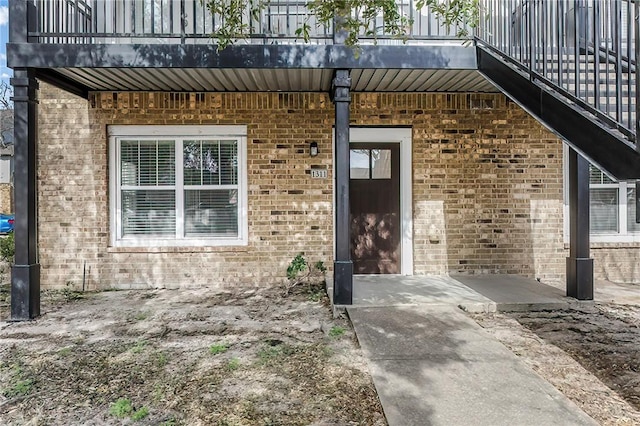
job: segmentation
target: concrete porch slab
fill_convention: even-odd
[[[355,275],[353,281],[353,306],[391,306],[428,304],[429,305],[445,305],[464,306],[467,310],[475,312],[495,312],[495,303],[478,292],[447,276],[409,276],[387,275]]]
[[[372,275],[356,275],[353,279],[353,306],[448,305],[452,305],[471,312],[519,311],[536,310],[567,309],[586,304],[590,305],[593,301],[579,301],[565,295],[564,283],[559,281],[546,284],[533,279],[516,275],[482,274],[476,275],[426,276]],[[640,285],[615,283],[607,281],[596,281],[594,288],[594,302],[612,302],[626,304],[640,304]],[[330,298],[332,294],[332,283],[329,279],[327,286]],[[345,306],[336,306],[335,309],[344,310]]]
[[[567,309],[578,304],[591,302],[581,302],[566,296],[564,290],[540,282],[534,279],[515,275],[484,274],[480,275],[451,275],[451,278],[493,301],[498,311],[520,311],[548,309]]]
[[[640,285],[636,284],[620,283],[616,283],[609,281],[597,280],[594,285],[594,297],[595,301],[608,303],[609,302],[624,304],[640,304]]]

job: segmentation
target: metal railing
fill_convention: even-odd
[[[38,15],[37,30],[29,34],[30,38],[40,43],[89,43],[93,44],[130,42],[141,43],[163,43],[208,42],[223,22],[221,17],[210,13],[201,0],[34,0]],[[273,0],[259,16],[253,16],[248,9],[243,15],[243,23],[248,26],[250,35],[246,40],[252,43],[266,43],[274,39],[296,39],[295,30],[301,26],[307,15],[306,2],[301,0]],[[312,26],[311,41],[317,43],[325,43],[333,37],[332,29],[324,26],[316,27],[315,22],[309,21]],[[75,15],[81,15],[85,20],[78,20]],[[64,5],[64,12],[60,13]]]
[[[531,80],[546,86],[618,130],[631,140],[635,142],[636,116],[636,30],[634,20],[634,0],[482,0],[480,24],[476,31],[478,44],[489,48],[528,74]]]
[[[220,16],[212,15],[200,0],[33,0],[37,10],[38,20],[35,31],[29,33],[30,39],[40,43],[116,43],[129,41],[139,43],[194,43],[208,41],[223,22]],[[242,18],[251,34],[241,42],[254,43],[303,43],[296,35],[296,30],[306,22],[310,27],[310,42],[318,44],[329,44],[333,42],[333,26],[318,25],[313,16],[309,16],[305,0],[272,0],[258,17],[246,10]],[[399,0],[398,5],[403,16],[408,17],[413,24],[407,30],[408,42],[438,39],[457,39],[459,27],[446,28],[428,9],[416,10],[414,0]],[[362,34],[362,44],[377,43],[403,42],[385,33],[381,15],[370,22],[373,34]]]
[[[62,42],[73,43],[81,43],[85,41],[85,37],[79,36],[74,36],[71,34],[85,34],[91,31],[92,27],[92,9],[90,4],[92,0],[62,0],[53,2],[47,2],[46,13],[44,7],[37,8],[39,29],[44,29],[51,34],[59,34],[63,37],[54,37],[48,38],[47,42],[56,43]]]

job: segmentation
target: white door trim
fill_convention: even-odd
[[[412,128],[385,128],[363,127],[351,127],[349,141],[355,143],[400,143],[400,203],[401,225],[401,275],[413,275],[413,235],[412,192]]]

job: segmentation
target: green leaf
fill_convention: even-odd
[[[294,30],[294,34],[306,42],[310,41],[312,28],[309,22],[313,16],[316,28],[329,27],[335,23],[335,31],[344,32],[345,44],[352,46],[359,46],[361,34],[375,41],[380,34],[405,40],[409,37],[409,31],[414,21],[405,14],[396,0],[309,0],[306,4],[308,12],[299,27]],[[248,37],[254,31],[253,24],[259,22],[264,12],[272,2],[271,0],[200,0],[213,16],[217,24],[213,35],[217,40],[218,48],[223,49],[241,39]],[[448,30],[452,27],[459,28],[457,36],[463,38],[470,36],[465,26],[477,27],[480,14],[480,0],[416,0],[415,6],[418,11],[428,7],[428,12],[436,15]],[[247,16],[251,17],[251,22],[246,22]]]

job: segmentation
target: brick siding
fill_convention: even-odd
[[[43,287],[62,287],[67,283],[88,288],[184,287],[275,284],[283,281],[287,263],[300,251],[313,260],[323,260],[331,267],[333,250],[332,169],[332,128],[335,110],[326,93],[91,93],[89,102],[42,84],[39,120],[39,237]],[[413,143],[414,274],[476,273],[515,273],[532,277],[553,278],[563,277],[566,253],[562,239],[562,144],[554,135],[502,95],[398,93],[364,94],[353,93],[351,123],[355,126],[411,126]],[[247,126],[248,206],[249,242],[247,247],[161,248],[110,248],[107,125],[243,124]],[[310,168],[328,168],[328,179],[310,179]],[[308,153],[309,141],[318,141],[320,155],[312,158]]]
[[[0,212],[7,213],[14,213],[14,206],[13,189],[12,184],[0,184]]]
[[[596,279],[614,281],[612,282],[623,283],[636,284],[640,283],[640,245],[636,243],[594,243],[591,252],[591,256],[594,260],[594,275]]]
[[[405,125],[413,127],[414,269],[415,274],[440,274],[450,272],[481,273],[512,273],[538,277],[557,277],[563,274],[564,258],[562,251],[562,143],[526,113],[502,95],[470,94],[355,94],[352,123],[362,125]]]

